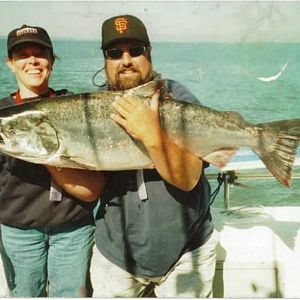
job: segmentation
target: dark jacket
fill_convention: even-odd
[[[11,226],[23,228],[43,228],[47,227],[62,228],[66,226],[79,226],[87,224],[93,224],[93,217],[92,212],[94,204],[85,202],[75,198],[64,191],[62,201],[49,201],[51,181],[51,176],[44,166],[23,161],[0,153],[0,223]],[[10,96],[0,101],[0,109],[8,106],[15,105],[14,97]],[[71,93],[65,90],[56,91],[56,95]]]

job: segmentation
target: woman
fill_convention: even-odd
[[[87,296],[87,276],[93,243],[94,225],[92,210],[95,202],[99,196],[104,180],[101,173],[87,170],[63,169],[58,169],[54,167],[34,164],[19,160],[0,153],[0,211],[1,237],[0,248],[9,289],[12,297],[83,297]],[[69,93],[65,90],[55,91],[48,86],[50,76],[55,59],[52,44],[47,32],[41,27],[23,25],[9,33],[7,43],[8,56],[7,64],[11,71],[15,74],[18,85],[18,90],[0,101],[0,108],[11,105],[18,105],[26,101],[36,98],[49,97]]]

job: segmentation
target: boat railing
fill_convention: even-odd
[[[226,212],[230,212],[231,205],[230,204],[230,188],[234,186],[249,187],[248,185],[240,182],[240,179],[274,179],[274,176],[269,172],[261,161],[245,161],[241,162],[235,162],[229,163],[226,167],[222,169],[217,173],[212,173],[208,172],[205,176],[209,179],[214,179],[218,178],[220,183],[221,181],[224,187],[223,190],[223,197],[224,209]],[[300,157],[297,157],[293,165],[298,169],[292,175],[292,179],[300,179]]]

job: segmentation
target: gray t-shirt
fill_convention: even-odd
[[[114,264],[131,273],[146,277],[155,277],[165,274],[185,252],[190,251],[202,245],[211,235],[213,228],[209,207],[210,195],[210,186],[203,172],[198,183],[192,191],[186,192],[179,189],[164,181],[155,169],[139,171],[138,170],[107,172],[108,184],[101,198],[101,204],[96,217],[96,244],[100,252]],[[199,103],[196,97],[189,92],[185,87],[175,81],[167,80],[167,87],[177,100]],[[138,178],[142,172],[147,194],[146,200],[140,197]]]

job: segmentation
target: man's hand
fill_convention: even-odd
[[[161,141],[161,134],[159,112],[159,94],[158,92],[153,95],[151,99],[150,106],[148,106],[142,102],[142,100],[137,97],[126,95],[125,96],[116,98],[112,105],[117,112],[111,115],[112,119],[125,129],[129,135],[138,140],[142,142],[146,147],[155,145]]]
[[[196,184],[200,177],[202,166],[202,162],[199,158],[176,145],[173,140],[166,135],[161,128],[160,124],[159,107],[159,94],[155,93],[151,100],[150,106],[145,105],[138,97],[128,96],[124,96],[115,100],[113,106],[117,112],[110,117],[127,131],[129,135],[143,143],[148,152],[149,156],[157,170],[164,179],[175,186],[183,190],[190,191]]]

